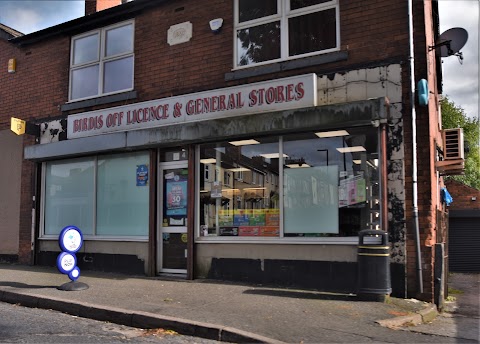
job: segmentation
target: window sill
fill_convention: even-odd
[[[209,237],[198,237],[194,240],[196,244],[228,243],[229,244],[276,244],[280,245],[287,244],[292,245],[290,244],[325,245],[358,245],[359,237],[343,237],[321,238],[281,238],[268,238],[248,237],[244,237],[240,239],[237,237],[223,237],[211,236]]]
[[[128,91],[130,92],[125,92],[112,95],[95,98],[67,103],[61,105],[61,111],[66,111],[73,110],[90,107],[94,106],[107,104],[115,102],[128,100],[137,98],[137,91]]]
[[[338,51],[330,53],[288,61],[254,67],[233,71],[225,74],[225,81],[231,81],[240,79],[285,71],[328,63],[340,61],[348,59],[348,51]]]
[[[148,237],[142,236],[114,236],[110,237],[104,236],[98,236],[84,235],[83,237],[84,241],[110,241],[133,242],[147,242],[149,241]],[[58,242],[58,234],[57,236],[53,235],[45,235],[40,237],[37,239],[46,241],[57,240]]]

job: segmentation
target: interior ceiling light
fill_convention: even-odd
[[[278,153],[268,153],[264,154],[261,154],[259,155],[265,158],[270,159],[279,158],[280,156],[280,154]],[[283,155],[284,158],[288,158],[288,155],[284,154]]]
[[[352,147],[345,147],[335,148],[341,153],[345,153],[362,152],[367,150],[362,146],[354,146]]]
[[[228,171],[237,172],[243,172],[250,171],[250,169],[242,167],[237,167],[239,168],[234,168],[228,169]]]
[[[362,160],[358,159],[353,159],[353,161],[352,159],[353,163],[358,165],[361,164]]]
[[[307,164],[303,164],[299,165],[298,163],[296,164],[290,164],[284,165],[290,168],[306,168],[311,167],[311,166]]]
[[[320,132],[314,133],[320,138],[337,137],[340,136],[347,136],[350,134],[345,130],[337,130],[337,131]]]
[[[246,140],[233,141],[229,142],[229,143],[235,146],[251,145],[256,144],[257,144],[261,143],[253,139],[248,139]]]
[[[216,159],[214,158],[209,158],[205,159],[200,159],[200,163],[205,164],[211,164],[216,163]]]

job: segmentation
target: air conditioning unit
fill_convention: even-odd
[[[445,129],[442,131],[444,159],[449,160],[464,159],[464,149],[463,128],[456,128],[454,129]]]
[[[437,169],[441,175],[459,175],[464,174],[465,167],[464,164],[464,151],[463,128],[456,128],[454,129],[445,129],[442,131],[443,145],[443,161],[437,161],[436,164]]]

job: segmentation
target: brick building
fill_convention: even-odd
[[[438,192],[442,182],[435,163],[444,159],[438,100],[441,89],[440,58],[433,47],[438,41],[438,10],[437,1],[383,1],[265,1],[261,3],[239,0],[192,1],[86,1],[86,16],[30,34],[0,40],[0,61],[16,60],[15,73],[1,72],[0,136],[2,160],[11,162],[13,172],[3,170],[2,183],[11,188],[15,203],[2,194],[0,202],[11,205],[13,210],[0,215],[0,232],[18,237],[8,246],[0,242],[0,255],[24,263],[53,265],[58,254],[58,234],[65,225],[77,225],[82,231],[86,242],[77,255],[80,268],[154,275],[168,273],[187,278],[210,278],[278,284],[356,293],[358,232],[363,229],[386,230],[390,242],[392,295],[434,299],[435,246],[444,244],[445,209]],[[16,136],[9,131],[11,115],[37,125],[41,134]],[[420,104],[412,91],[422,78],[428,83],[427,104]],[[414,59],[409,51],[414,41]]]
[[[480,242],[480,190],[473,188],[454,180],[446,180],[445,185],[454,201],[448,206],[449,218],[449,239],[448,241],[449,271],[456,272],[480,272],[480,253],[478,249]]]

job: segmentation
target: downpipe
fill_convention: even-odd
[[[410,88],[410,98],[412,122],[412,187],[413,197],[412,201],[413,211],[413,217],[414,235],[416,250],[417,293],[422,294],[423,292],[423,281],[422,262],[420,242],[419,224],[418,215],[418,193],[417,160],[417,147],[416,124],[415,93],[414,47],[413,26],[413,0],[408,0],[408,14],[409,30],[410,80],[411,83]]]

